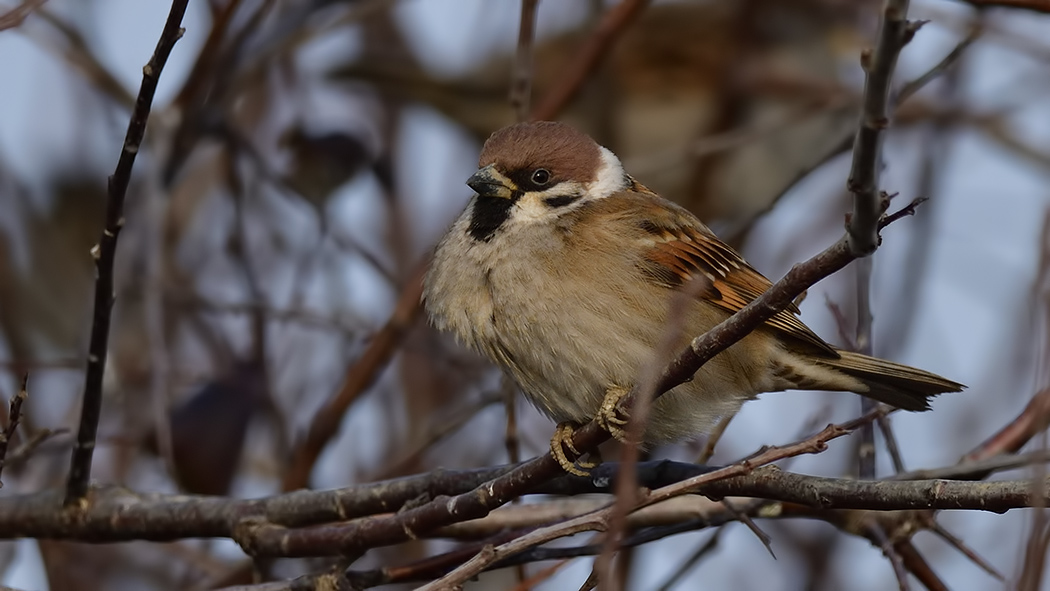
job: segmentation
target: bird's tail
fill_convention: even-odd
[[[961,391],[965,386],[932,373],[904,365],[847,351],[838,351],[840,358],[836,359],[823,358],[810,360],[860,381],[868,390],[857,393],[892,406],[911,411],[920,411],[929,410],[929,399],[941,393]]]

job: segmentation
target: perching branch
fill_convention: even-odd
[[[292,531],[301,542],[311,541],[311,550],[335,555],[348,544],[371,543],[369,524],[393,518],[367,516],[393,513],[423,494],[450,495],[465,494],[509,468],[505,467],[456,472],[438,471],[406,478],[327,491],[298,491],[261,499],[241,500],[220,497],[137,493],[118,487],[91,488],[92,503],[79,513],[63,512],[61,491],[54,490],[0,499],[0,540],[27,537],[73,540],[82,542],[165,541],[189,538],[228,538],[268,529],[266,550],[270,550],[268,535],[279,537]],[[967,509],[1000,512],[1047,502],[1048,494],[1033,496],[1032,480],[973,482],[931,479],[907,481],[862,481],[801,475],[767,467],[697,487],[695,492],[715,498],[752,497],[822,509],[904,510],[921,509]],[[688,480],[709,474],[712,468],[674,462],[648,462],[640,465],[639,484],[654,489],[673,487],[679,492]],[[590,479],[565,475],[532,492],[558,495],[609,493],[617,464],[603,464]],[[330,535],[338,531],[359,534],[359,539],[339,539]],[[332,526],[308,527],[350,519],[358,520]],[[428,535],[446,535],[456,530],[437,530]],[[332,541],[326,547],[323,536]]]
[[[143,78],[130,120],[121,152],[114,174],[109,177],[104,229],[99,242],[91,251],[96,265],[96,279],[93,317],[84,390],[78,434],[71,458],[71,466],[66,489],[65,506],[74,506],[83,503],[87,493],[102,401],[102,385],[106,362],[111,314],[114,301],[113,271],[118,235],[124,224],[124,203],[134,163],[144,135],[159,77],[174,46],[185,31],[180,27],[189,0],[174,0],[153,55],[143,70]]]

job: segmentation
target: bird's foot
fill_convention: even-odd
[[[609,432],[611,436],[621,442],[627,442],[627,434],[626,427],[629,418],[627,414],[619,408],[620,401],[629,393],[629,389],[615,386],[608,388],[596,418],[602,428]]]
[[[567,421],[558,424],[550,442],[550,450],[553,457],[565,471],[573,475],[585,477],[589,476],[589,470],[597,466],[600,462],[584,461],[580,459],[581,454],[573,443],[573,436],[579,425],[573,422]]]

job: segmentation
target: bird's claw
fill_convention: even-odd
[[[573,475],[585,477],[589,476],[589,470],[597,466],[599,462],[585,461],[580,459],[581,454],[573,442],[573,436],[578,424],[571,422],[563,422],[558,424],[550,442],[550,450],[553,457],[565,471]]]
[[[600,426],[608,432],[614,438],[621,442],[627,442],[627,434],[626,427],[629,418],[627,414],[618,407],[619,403],[630,391],[620,387],[610,387],[606,393],[596,419]]]

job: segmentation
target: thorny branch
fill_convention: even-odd
[[[113,272],[118,235],[124,223],[124,203],[135,160],[142,142],[160,75],[175,44],[184,32],[180,26],[189,0],[174,0],[153,55],[143,70],[143,78],[115,172],[110,176],[104,228],[99,242],[92,251],[96,267],[96,278],[93,317],[84,390],[78,434],[71,457],[71,466],[67,483],[65,505],[72,506],[81,504],[87,494],[97,430],[101,414],[102,387],[107,355],[111,313],[114,301],[114,283]]]

